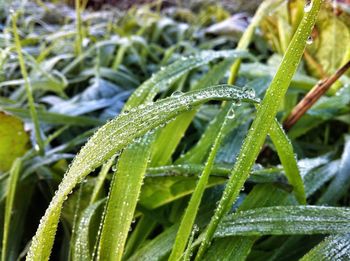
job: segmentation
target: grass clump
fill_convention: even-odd
[[[249,25],[245,13],[229,21],[237,26],[227,34],[227,11],[219,6],[208,6],[208,13],[217,15],[203,20],[204,10],[198,15],[188,7],[161,8],[161,3],[138,6],[127,11],[112,10],[91,12],[85,9],[87,3],[76,2],[76,11],[62,5],[62,14],[55,13],[56,6],[45,2],[14,5],[15,13],[0,20],[2,28],[0,62],[3,66],[0,85],[0,108],[3,115],[25,123],[20,135],[28,135],[25,151],[10,162],[11,168],[2,171],[0,180],[3,223],[2,260],[46,260],[50,259],[67,260],[275,260],[286,258],[293,260],[337,259],[345,260],[348,256],[350,225],[348,199],[349,177],[349,125],[350,99],[347,48],[334,50],[338,68],[326,68],[325,80],[318,84],[320,70],[314,69],[324,65],[322,44],[316,47],[309,41],[316,28],[326,35],[320,19],[342,6],[332,7],[320,0],[287,2],[266,0],[258,8]],[[298,102],[304,97],[317,97],[313,106],[304,107],[291,126],[282,125],[306,101]],[[342,28],[348,24],[343,17],[333,16],[334,24]],[[331,90],[322,97],[314,95],[318,86]],[[259,27],[263,35],[256,34]],[[238,47],[232,50],[233,41]]]

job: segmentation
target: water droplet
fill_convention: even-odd
[[[35,151],[38,151],[36,152],[40,151],[40,148],[38,144],[35,144],[34,147]]]
[[[174,97],[178,97],[184,94],[180,91],[176,91],[174,92],[173,92],[171,96]]]
[[[304,12],[306,12],[306,13],[310,11],[312,7],[312,0],[306,0],[306,3],[304,7]]]
[[[232,109],[228,112],[227,117],[229,119],[234,119],[235,117],[235,111]]]
[[[310,45],[313,43],[313,39],[312,36],[309,36],[306,41],[307,44]]]
[[[111,169],[112,169],[112,170],[114,173],[117,169],[116,165],[113,165]]]

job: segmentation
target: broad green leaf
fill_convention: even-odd
[[[333,235],[328,237],[309,252],[302,258],[299,260],[304,261],[315,261],[322,260],[326,261],[341,260],[350,260],[350,234],[340,234],[338,235]]]
[[[269,87],[261,104],[257,110],[257,114],[245,139],[228,183],[214,215],[205,233],[204,239],[197,253],[195,260],[201,260],[212,238],[219,223],[235,201],[241,189],[244,184],[265,140],[267,134],[273,123],[274,119],[281,104],[293,76],[296,71],[304,50],[308,38],[315,23],[321,4],[321,0],[313,0],[310,4],[310,10],[307,10],[295,33],[278,70]]]
[[[287,235],[310,234],[323,234],[346,233],[350,232],[350,224],[349,220],[350,208],[308,206],[279,206],[277,207],[258,208],[253,210],[242,211],[235,214],[231,214],[225,217],[220,224],[215,234],[216,237],[223,237],[235,235],[249,236],[258,235],[256,236],[269,235]]]
[[[10,169],[12,164],[17,157],[21,157],[28,149],[29,137],[27,133],[25,132],[23,124],[20,119],[10,115],[4,113],[0,111],[0,145],[1,143],[0,150],[0,171],[4,172]]]
[[[157,127],[161,124],[165,123],[183,112],[212,99],[223,100],[237,99],[248,100],[252,100],[252,95],[232,86],[223,85],[189,93],[176,97],[167,98],[160,101],[131,110],[129,113],[125,113],[101,127],[90,139],[73,161],[68,171],[63,179],[44,216],[34,237],[27,256],[27,260],[47,260],[50,255],[55,233],[59,219],[61,206],[72,189],[88,175],[92,171],[108,159],[119,150],[123,149],[135,139],[143,135],[148,131]]]

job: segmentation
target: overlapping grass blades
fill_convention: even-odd
[[[104,125],[94,134],[76,157],[61,183],[44,216],[42,219],[27,256],[27,260],[46,260],[49,258],[62,205],[65,200],[74,187],[87,175],[118,151],[122,149],[136,138],[157,127],[163,123],[167,122],[181,113],[187,111],[200,104],[210,100],[230,100],[239,99],[245,101],[252,101],[254,97],[247,91],[226,85],[222,85],[205,89],[185,94],[178,97],[172,97],[144,106],[140,107],[122,115]]]
[[[229,181],[215,213],[205,233],[205,237],[196,256],[196,260],[200,260],[209,245],[217,227],[224,215],[229,209],[238,196],[240,190],[248,176],[253,164],[257,157],[259,152],[272,125],[277,112],[299,63],[301,58],[308,38],[315,23],[321,4],[321,0],[315,0],[310,3],[310,9],[305,14],[284,56],[279,68],[266,93],[261,105],[257,111],[257,115],[245,139]]]

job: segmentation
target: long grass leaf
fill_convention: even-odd
[[[315,234],[323,234],[346,233],[350,232],[350,226],[349,219],[350,209],[346,208],[311,206],[279,206],[277,207],[256,208],[258,209],[244,211],[229,215],[224,218],[218,228],[215,234],[216,237],[222,237],[236,235],[247,236],[260,235],[280,235]]]
[[[39,152],[42,153],[44,152],[44,144],[41,135],[40,131],[40,127],[34,100],[31,86],[26,68],[24,58],[22,52],[22,48],[18,32],[17,25],[17,18],[18,14],[16,11],[16,13],[12,15],[12,27],[14,36],[16,51],[17,51],[18,59],[20,66],[22,77],[23,75],[25,89],[26,91],[29,107],[30,113],[34,126],[35,135],[38,146]]]
[[[302,258],[299,260],[304,261],[315,261],[322,260],[326,261],[341,260],[350,260],[350,234],[342,234],[338,235],[334,235],[330,236],[323,241],[310,251]]]
[[[13,211],[14,200],[16,192],[17,184],[22,165],[22,160],[21,158],[17,158],[13,163],[10,172],[7,188],[7,192],[5,210],[4,225],[3,232],[2,247],[1,260],[4,261],[8,260],[9,256],[8,255],[9,248],[8,250],[8,239],[10,230],[11,222],[11,218]]]
[[[350,170],[350,135],[346,135],[345,138],[344,150],[341,159],[338,173],[337,174],[328,187],[325,193],[318,199],[318,204],[334,204],[340,199],[347,193],[350,186],[350,174],[349,176]]]
[[[139,108],[123,114],[101,127],[90,139],[73,161],[68,171],[62,181],[45,214],[41,220],[40,224],[27,255],[27,260],[46,260],[49,258],[59,218],[62,205],[68,195],[76,185],[80,182],[93,170],[111,157],[118,151],[124,148],[135,139],[143,135],[148,131],[153,129],[177,116],[181,113],[189,110],[198,105],[210,100],[228,100],[235,99],[250,100],[253,98],[250,92],[246,92],[228,85],[223,85],[214,87],[188,93],[178,97],[171,97]]]
[[[274,144],[283,167],[289,182],[293,187],[294,192],[297,199],[300,204],[306,204],[306,196],[304,187],[303,180],[300,174],[295,155],[293,152],[293,148],[291,143],[287,136],[283,130],[281,126],[276,119],[275,122],[271,128],[269,134]]]
[[[104,218],[97,258],[99,260],[121,260],[124,251],[124,247],[129,231],[130,226],[132,222],[144,175],[149,159],[151,151],[149,147],[151,143],[149,139],[149,135],[145,135],[141,144],[139,142],[132,144],[124,150],[118,162],[117,171],[114,176],[111,186],[105,216]],[[134,153],[133,146],[139,146],[141,149]]]
[[[301,58],[308,38],[315,23],[321,4],[321,0],[314,0],[309,3],[311,5],[309,10],[305,14],[290,44],[278,70],[267,91],[261,105],[257,111],[257,115],[250,128],[248,134],[243,143],[242,147],[228,183],[219,204],[211,221],[205,233],[205,237],[196,256],[196,260],[200,260],[209,245],[217,227],[220,221],[236,199],[244,183],[249,176],[249,172],[252,167],[265,140],[267,134],[274,120],[280,105],[282,102],[291,80],[297,68]]]
[[[227,58],[250,57],[248,53],[244,51],[204,51],[194,56],[184,57],[161,70],[157,73],[153,75],[150,79],[146,81],[138,88],[134,92],[129,99],[126,105],[125,104],[127,110],[132,108],[140,104],[140,100],[148,102],[152,100],[159,91],[163,91],[182,76],[191,70],[200,66],[207,64],[212,61],[219,58]]]
[[[170,255],[169,260],[175,261],[181,258],[186,247],[188,241],[190,237],[191,233],[197,214],[199,206],[211,172],[215,158],[221,142],[223,129],[225,126],[227,121],[225,120],[222,125],[213,144],[203,171],[199,177],[198,183],[192,195],[185,212],[183,217],[182,217],[180,225],[172,251]],[[226,111],[227,116],[234,108],[234,105],[230,104],[232,105]],[[225,119],[228,119],[226,115]]]

